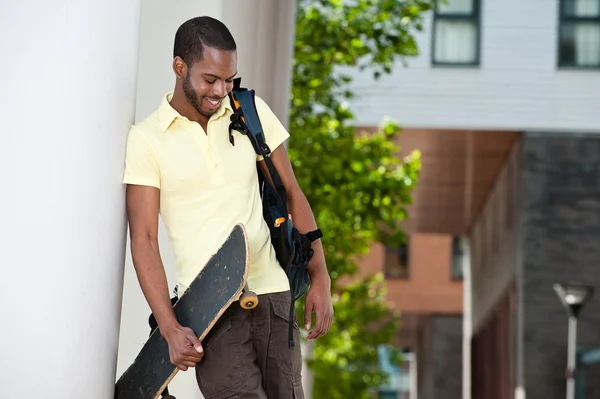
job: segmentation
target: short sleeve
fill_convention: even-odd
[[[160,176],[156,154],[149,141],[140,129],[133,126],[130,130],[128,135],[127,142],[123,183],[137,185],[152,186],[160,189]]]
[[[265,136],[266,143],[272,152],[288,139],[290,135],[283,125],[264,100],[257,96],[256,95],[255,100],[257,110]],[[262,159],[262,156],[257,156],[258,161]]]

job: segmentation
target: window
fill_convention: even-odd
[[[416,385],[416,360],[414,354],[409,350],[404,350],[401,356],[402,360],[399,365],[391,361],[391,358],[394,358],[394,352],[399,349],[384,345],[377,346],[379,366],[380,370],[386,373],[388,377],[387,384],[381,385],[378,390],[377,399],[408,399],[415,397]]]
[[[558,62],[560,67],[577,67],[600,68],[600,0],[560,0],[560,17]]]
[[[479,65],[480,20],[479,13],[479,0],[438,0],[434,15],[432,63],[436,65],[461,65],[474,66]]]
[[[389,278],[408,278],[409,274],[409,251],[407,243],[404,243],[397,247],[386,247],[385,260],[385,276]]]
[[[465,261],[467,260],[467,256],[468,246],[467,239],[463,237],[453,237],[452,242],[452,253],[451,272],[451,276],[453,280],[462,280],[464,273]]]

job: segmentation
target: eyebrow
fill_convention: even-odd
[[[213,74],[207,73],[205,73],[204,76],[207,77],[217,79],[221,79],[220,77]],[[238,73],[237,71],[235,74],[230,77],[225,79],[225,80],[229,80],[234,78]]]

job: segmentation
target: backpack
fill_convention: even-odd
[[[257,155],[262,156],[271,178],[270,181],[257,163],[258,181],[263,209],[263,217],[270,230],[271,242],[275,250],[277,259],[288,277],[292,299],[290,308],[289,323],[289,347],[294,349],[293,333],[294,305],[296,300],[305,295],[310,286],[310,277],[307,267],[314,253],[310,244],[323,236],[320,228],[302,235],[296,228],[290,219],[287,206],[287,194],[279,174],[270,157],[271,151],[265,141],[265,137],[255,105],[255,91],[240,87],[241,78],[235,78],[233,90],[228,94],[234,112],[231,116],[231,123],[229,127],[229,139],[231,144],[235,145],[233,134],[234,130],[246,135],[250,140]]]

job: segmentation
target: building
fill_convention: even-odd
[[[555,282],[577,280],[599,287],[600,226],[600,50],[600,3],[596,0],[507,0],[503,1],[451,0],[426,16],[424,31],[416,36],[422,54],[376,82],[367,73],[354,72],[353,90],[358,94],[350,105],[362,127],[373,128],[387,114],[404,127],[399,143],[407,148],[420,148],[423,156],[423,171],[408,225],[412,250],[423,237],[433,237],[426,255],[441,257],[435,268],[450,263],[450,242],[462,239],[470,259],[464,271],[463,366],[462,398],[477,399],[565,398],[565,370],[567,359],[567,316],[552,287]],[[600,345],[600,298],[594,297],[581,315],[578,345],[588,349]],[[415,297],[405,298],[410,286],[435,300],[438,285],[452,284],[447,270],[443,280],[422,287],[417,281],[390,279],[392,297],[400,308],[416,305]],[[433,391],[420,390],[419,399],[450,399],[462,397],[437,380]],[[588,398],[600,396],[600,379],[588,377],[585,389]],[[416,253],[410,267],[416,271],[427,266],[429,258],[418,259]],[[384,271],[385,262],[374,258],[362,266]],[[421,372],[436,374],[441,362]],[[433,313],[422,301],[420,314]],[[451,356],[458,356],[458,348],[452,347]],[[445,242],[443,252],[434,242]]]

